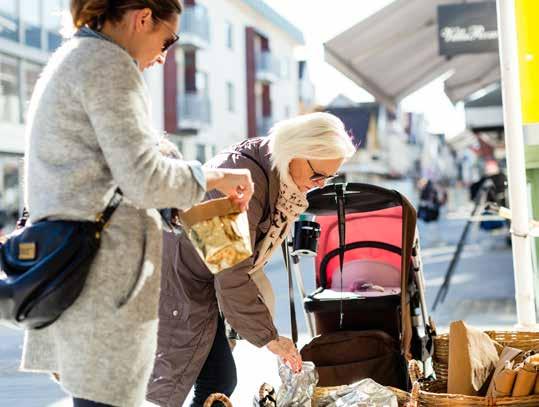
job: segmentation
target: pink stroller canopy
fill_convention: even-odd
[[[363,247],[347,248],[344,258],[342,291],[354,291],[364,294],[379,291],[379,287],[385,288],[387,293],[396,289],[400,292],[402,233],[402,206],[397,206],[380,210],[358,213],[353,213],[346,215],[346,245],[355,244]],[[325,287],[340,291],[339,260],[338,254],[331,256],[332,251],[336,252],[339,246],[338,223],[336,215],[317,216],[316,221],[321,225],[321,233],[316,261],[316,279],[318,287],[322,286],[324,279],[320,277],[325,268],[326,280]]]

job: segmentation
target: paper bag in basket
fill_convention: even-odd
[[[246,212],[240,212],[239,208],[227,198],[223,198],[208,201],[193,207],[179,216],[189,238],[206,265],[212,273],[216,274],[239,263],[252,255],[248,220]]]

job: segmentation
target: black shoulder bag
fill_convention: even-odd
[[[0,246],[0,324],[26,329],[40,329],[52,324],[78,297],[82,290],[92,262],[100,246],[101,232],[122,200],[122,192],[118,187],[104,211],[98,215],[96,221],[57,221],[43,220],[27,226],[28,213],[23,214],[17,229]]]

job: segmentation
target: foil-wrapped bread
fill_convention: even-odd
[[[252,255],[248,220],[246,212],[240,212],[239,207],[227,198],[220,198],[197,205],[180,215],[181,222],[189,238],[206,265],[213,274],[234,266]]]

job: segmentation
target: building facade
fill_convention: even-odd
[[[260,0],[184,0],[185,9],[181,21],[179,44],[169,52],[163,74],[164,82],[164,129],[180,148],[187,159],[197,159],[203,162],[227,146],[246,138],[266,135],[274,122],[297,115],[299,111],[301,86],[298,71],[298,62],[294,57],[294,49],[304,43],[301,32]],[[156,92],[154,100],[159,100]]]
[[[294,57],[294,49],[304,43],[301,32],[260,0],[184,0],[185,9],[181,19],[180,42],[169,51],[165,66],[157,66],[144,72],[152,100],[152,120],[157,129],[166,131],[183,152],[186,159],[197,159],[203,162],[225,147],[246,138],[266,135],[273,122],[299,114],[301,104],[310,103],[314,97],[312,86],[307,77],[305,63],[298,71],[298,62]],[[22,198],[21,188],[22,160],[24,149],[24,127],[26,108],[38,77],[51,54],[62,42],[60,32],[62,16],[69,8],[69,0],[0,0],[0,230],[5,222],[12,223],[20,210]]]
[[[24,147],[24,125],[27,106],[35,84],[43,67],[54,50],[61,44],[62,38],[59,33],[61,18],[61,10],[67,9],[69,0],[0,0],[0,230],[5,223],[12,223],[18,213],[21,201],[20,180]]]

